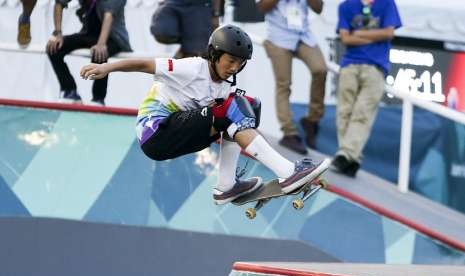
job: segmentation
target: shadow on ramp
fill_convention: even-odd
[[[14,276],[43,275],[51,276],[56,275],[168,275],[227,275],[234,261],[242,259],[261,261],[338,262],[338,260],[302,242],[292,241],[239,237],[155,228],[94,223],[57,219],[31,218],[4,218],[0,219],[0,275]]]

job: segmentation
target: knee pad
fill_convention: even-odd
[[[255,129],[256,127],[257,129],[260,123],[261,113],[261,101],[257,98],[256,97],[254,98],[247,96],[243,96],[246,97],[252,107],[253,110],[255,115],[256,121]]]
[[[216,130],[222,131],[226,130],[229,136],[233,138],[236,133],[242,130],[256,127],[256,118],[254,110],[248,99],[245,96],[236,94],[231,94],[224,102],[213,107],[212,110],[215,120],[214,126]],[[218,129],[218,127],[222,129]]]

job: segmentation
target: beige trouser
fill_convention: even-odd
[[[294,56],[303,61],[310,71],[312,75],[312,79],[310,89],[310,102],[308,115],[308,119],[313,122],[319,121],[324,112],[324,107],[325,85],[327,69],[323,55],[318,46],[314,47],[310,47],[300,42],[295,52],[277,46],[269,41],[265,41],[264,46],[268,56],[271,61],[274,73],[276,85],[276,103],[277,115],[284,135],[293,135],[298,133],[297,129],[294,123],[289,100],[291,92],[290,88],[292,79],[292,59]]]
[[[384,89],[384,74],[377,66],[363,64],[361,65],[350,65],[340,70],[337,98],[337,112],[336,119],[339,148],[338,154],[343,155],[354,161],[361,162],[363,149],[369,137],[371,130],[378,108],[379,103],[383,95]]]

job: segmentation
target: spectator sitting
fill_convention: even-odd
[[[152,18],[151,31],[157,41],[164,44],[172,44],[179,43],[182,45],[175,55],[175,58],[179,58],[197,56],[201,55],[208,43],[209,37],[213,30],[219,26],[219,21],[221,0],[166,0],[160,3]]]
[[[47,44],[47,52],[60,84],[61,96],[64,102],[81,103],[81,98],[77,91],[76,84],[64,60],[65,56],[74,50],[82,48],[90,48],[92,57],[91,60],[94,63],[102,63],[106,62],[108,58],[122,51],[131,51],[128,33],[125,26],[124,11],[126,0],[108,0],[104,1],[90,0],[79,0],[80,8],[76,12],[82,23],[82,28],[80,32],[74,34],[62,36],[62,19],[63,9],[72,0],[56,0],[54,11],[54,15],[55,29]],[[108,78],[104,78],[94,81],[92,91],[93,96],[91,104],[104,106],[107,88]]]

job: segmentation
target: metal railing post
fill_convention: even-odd
[[[404,193],[408,192],[409,188],[409,177],[411,146],[413,114],[413,107],[412,103],[405,98],[403,102],[402,115],[400,146],[399,168],[398,183],[398,187],[399,191]]]

